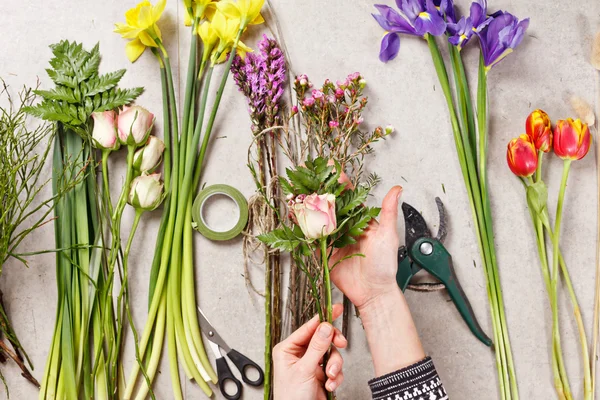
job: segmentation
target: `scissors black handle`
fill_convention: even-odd
[[[222,394],[227,400],[240,400],[242,393],[242,385],[240,381],[234,376],[227,363],[224,357],[219,357],[216,361],[218,380],[219,387]],[[226,390],[226,384],[228,381],[232,382],[237,388],[236,392],[230,395]]]
[[[257,364],[242,354],[232,348],[227,354],[230,360],[235,364],[237,368],[240,372],[243,380],[246,384],[257,387],[262,385],[264,381],[264,373],[258,364]],[[255,380],[251,380],[248,376],[247,371],[249,369],[255,369],[258,373],[259,377]]]

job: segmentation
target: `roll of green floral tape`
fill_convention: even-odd
[[[247,224],[248,220],[248,204],[246,199],[241,192],[232,186],[221,184],[216,184],[208,187],[200,191],[194,201],[192,209],[192,216],[195,229],[208,239],[216,241],[223,241],[230,240],[236,237],[243,231]],[[239,211],[239,218],[234,227],[226,231],[215,231],[208,227],[204,218],[203,214],[205,202],[210,198],[217,195],[222,195],[228,197],[237,204]]]

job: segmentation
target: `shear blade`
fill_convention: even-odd
[[[405,223],[405,240],[407,249],[411,249],[416,240],[423,237],[432,237],[425,221],[421,214],[413,207],[407,203],[403,203],[402,207]]]

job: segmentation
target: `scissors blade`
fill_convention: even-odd
[[[431,234],[423,217],[416,209],[407,203],[403,203],[402,207],[405,223],[405,240],[407,249],[411,249],[416,240],[423,237],[432,238]]]
[[[231,350],[231,349],[221,337],[215,329],[208,320],[200,308],[198,306],[199,322],[202,331],[207,337],[210,341],[216,344],[228,354]]]

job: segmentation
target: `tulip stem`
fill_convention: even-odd
[[[542,168],[544,152],[540,150],[538,150],[538,163],[535,175],[536,179],[534,180],[537,182],[541,180],[542,178]]]
[[[554,301],[552,313],[553,315],[553,336],[560,347],[560,323],[558,315],[558,291],[559,269],[559,244],[562,219],[562,214],[564,199],[571,162],[571,160],[565,160],[563,166],[563,171],[555,217],[556,217],[554,230],[554,234],[552,235],[553,251],[552,276],[552,292]],[[570,387],[564,366],[561,351],[558,355],[559,368],[561,368],[562,379],[565,387],[565,393],[567,399],[571,398]]]

